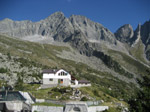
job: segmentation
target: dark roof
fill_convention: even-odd
[[[81,84],[85,83],[89,83],[91,82],[85,79],[82,79],[77,82],[79,83],[83,83]]]
[[[75,77],[71,75],[71,80],[76,80],[76,78]]]
[[[0,101],[16,101],[17,100],[22,101],[26,101],[26,100],[21,94],[19,91],[6,91],[8,92],[4,91],[1,91],[0,94]]]
[[[59,69],[44,69],[42,73],[55,73],[59,71]]]

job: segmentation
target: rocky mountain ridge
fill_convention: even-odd
[[[66,18],[62,12],[56,12],[45,19],[38,22],[24,21],[13,21],[9,19],[5,19],[1,21],[0,22],[0,34],[7,35],[11,37],[13,37],[25,40],[43,43],[47,43],[60,42],[66,43],[70,45],[79,52],[79,53],[88,57],[93,57],[93,56],[101,60],[107,67],[120,74],[123,74],[129,78],[136,78],[135,74],[139,73],[137,68],[136,66],[134,71],[127,66],[131,64],[130,62],[126,65],[122,63],[128,63],[126,62],[119,59],[126,58],[132,60],[140,65],[146,66],[146,68],[149,68],[149,61],[146,59],[149,59],[150,54],[149,45],[150,25],[150,21],[148,21],[143,25],[139,25],[137,29],[134,32],[131,25],[127,24],[118,29],[114,34],[106,28],[100,24],[96,23],[85,17],[84,16],[74,15],[68,18]],[[118,52],[115,54],[115,58],[114,56],[114,52]]]
[[[144,48],[144,52],[146,55],[146,57],[149,61],[149,45],[150,39],[149,41],[150,36],[149,38],[150,32],[150,21],[146,21],[143,25],[139,24],[138,25],[135,31],[134,32],[132,26],[128,24],[129,25],[125,25],[118,29],[116,33],[115,34],[116,38],[120,41],[124,43],[127,43],[131,46],[129,47],[134,47],[135,44],[143,44]]]
[[[133,29],[131,25],[127,24],[118,29],[114,34],[106,28],[100,24],[94,22],[87,18],[83,16],[77,15],[73,15],[68,18],[66,18],[62,12],[56,12],[45,19],[38,22],[32,22],[27,20],[25,21],[14,21],[8,18],[1,21],[0,22],[0,33],[8,35],[12,37],[15,37],[23,39],[30,41],[37,41],[42,42],[42,40],[47,40],[44,42],[50,43],[54,41],[61,41],[65,42],[69,41],[70,37],[76,33],[80,33],[81,34],[80,38],[91,43],[100,43],[100,47],[104,42],[106,46],[110,48],[114,48],[113,46],[117,47],[121,51],[126,52],[126,50],[123,44],[126,43],[132,44],[136,42],[137,37],[136,35],[136,31],[133,31]],[[149,52],[148,48],[149,40],[149,35],[150,29],[149,31],[150,24],[149,26],[150,22],[148,21],[143,25],[141,27],[141,37],[143,44],[147,46],[146,47],[145,52],[146,50],[147,57],[149,60]]]
[[[110,42],[114,42],[115,38],[113,40],[114,35],[107,29],[102,26],[101,24],[97,23],[94,22],[83,16],[74,15],[70,16],[72,17],[66,18],[62,12],[56,12],[45,19],[38,22],[24,21],[13,21],[9,19],[5,19],[1,21],[0,22],[0,32],[4,34],[6,34],[12,37],[22,38],[28,36],[32,35],[31,36],[36,34],[48,37],[52,37],[56,40],[63,41],[63,35],[62,36],[61,34],[62,38],[57,37],[57,33],[58,34],[62,32],[63,34],[62,29],[65,33],[73,34],[75,30],[76,31],[81,31],[88,39],[92,41],[103,40],[110,40]],[[66,38],[69,35],[65,35]]]

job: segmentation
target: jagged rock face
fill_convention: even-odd
[[[28,35],[32,35],[36,33],[36,29],[34,28],[36,28],[34,24],[30,21],[13,21],[9,19],[4,19],[6,20],[0,21],[0,33],[6,34],[10,36],[17,37],[22,37]]]
[[[67,42],[68,42],[74,47],[82,54],[84,54],[88,56],[91,56],[92,54],[92,49],[100,49],[98,48],[92,48],[92,43],[96,43],[100,44],[104,42],[106,42],[108,46],[115,45],[117,44],[116,39],[113,33],[111,33],[108,29],[104,28],[101,24],[97,23],[94,22],[83,16],[76,16],[74,15],[69,18],[66,18],[62,12],[56,12],[45,19],[38,22],[24,21],[13,21],[9,19],[8,19],[1,21],[0,22],[0,33],[3,33],[13,37],[15,37],[30,41],[30,37],[35,38],[39,35],[40,39],[42,37],[51,38],[56,41]],[[26,38],[27,36],[27,39],[23,39]]]
[[[113,34],[107,29],[102,26],[101,24],[97,23],[94,22],[83,16],[80,16],[72,15],[69,19],[74,27],[77,29],[78,29],[83,32],[83,33],[90,42],[99,42],[103,40],[104,41],[106,41],[110,43],[115,43],[116,41]]]
[[[147,45],[150,44],[150,21],[148,21],[144,23],[141,27],[141,36],[143,43]]]
[[[139,43],[139,41],[142,41],[140,43],[144,45],[145,47],[145,51],[147,59],[150,60],[150,21],[145,22],[143,25],[141,25],[139,24],[134,33],[133,40],[132,38],[133,47],[134,45]]]
[[[135,48],[136,46],[140,46],[140,45],[144,46],[143,52],[144,52],[143,56],[144,56],[146,52],[146,56],[149,61],[150,60],[150,21],[145,22],[143,25],[141,25],[139,24],[136,29],[137,30],[133,31],[132,26],[128,24],[124,25],[117,30],[115,34],[116,39],[120,41],[121,42],[126,44],[126,42],[129,46],[129,50],[131,48],[132,50],[133,46]]]
[[[141,39],[145,46],[145,51],[147,59],[150,60],[150,21],[148,21],[144,23],[141,27],[141,32],[140,30],[141,34],[139,35],[141,35]]]
[[[68,38],[69,37],[77,31],[82,32],[82,34],[85,36],[82,36],[88,39],[88,41],[95,42],[106,41],[113,44],[117,42],[116,41],[114,37],[114,34],[109,31],[109,30],[105,28],[100,24],[92,21],[83,16],[76,16],[74,15],[69,18],[66,18],[62,12],[57,12],[51,15],[47,18],[38,22],[24,21],[13,21],[9,19],[6,19],[2,21],[0,21],[0,33],[6,34],[10,36],[21,38],[28,36],[37,35],[37,34],[42,36],[51,37],[55,39],[53,40],[60,41],[66,41]]]
[[[42,38],[49,40],[47,42],[55,40],[55,41],[68,42],[74,47],[78,49],[81,54],[85,54],[89,57],[92,53],[92,49],[100,50],[100,45],[104,45],[105,44],[108,48],[113,49],[115,45],[115,50],[120,50],[118,51],[126,52],[126,48],[124,47],[123,43],[128,43],[129,45],[133,44],[137,42],[140,37],[142,41],[146,46],[146,51],[148,51],[150,47],[149,45],[150,41],[150,22],[146,22],[145,24],[141,26],[140,30],[134,32],[131,25],[127,24],[118,29],[116,33],[114,34],[100,24],[92,21],[87,18],[83,16],[72,15],[71,17],[67,18],[66,18],[62,12],[56,12],[45,19],[38,22],[24,21],[13,21],[9,19],[5,19],[2,21],[0,21],[0,32],[1,34],[5,34],[12,37],[15,37],[30,41],[32,38],[36,38],[40,41],[42,40],[38,39],[44,37]],[[92,46],[94,44],[97,46]],[[37,39],[33,39],[34,41]],[[120,42],[117,41],[119,40]]]
[[[134,32],[134,36],[133,37],[130,41],[131,41],[132,45],[133,46],[138,43],[141,39],[141,25],[139,23],[138,26]]]
[[[68,24],[69,24],[67,18],[65,18],[64,14],[60,12],[57,12],[53,14],[44,20],[42,20],[38,22],[32,23],[34,22],[28,21],[13,21],[9,19],[6,19],[0,22],[0,33],[3,33],[8,35],[11,36],[20,38],[28,36],[36,35],[36,34],[48,37],[52,37],[58,33],[59,33],[61,29],[66,30],[65,27],[68,26],[68,30],[70,28]]]
[[[141,25],[139,24],[135,31],[134,32],[134,36],[132,38],[133,44],[137,42],[138,40],[142,40],[143,44],[147,47],[146,48],[149,46],[150,42],[150,21],[145,22],[143,25]]]
[[[81,54],[85,54],[87,56],[91,56],[93,51],[92,44],[91,43],[87,41],[86,37],[84,37],[84,34],[82,32],[78,31],[77,31],[69,37],[70,38],[66,40],[70,40],[67,42],[70,42],[73,47],[77,48],[80,53]]]
[[[127,42],[133,37],[134,33],[132,26],[129,24],[125,24],[127,25],[124,25],[117,30],[115,34],[116,38],[120,41],[123,42]]]
[[[39,22],[40,24],[39,30],[38,33],[40,35],[49,37],[48,36],[54,37],[55,40],[62,41],[65,37],[64,35],[66,35],[66,38],[72,31],[72,27],[71,24],[70,24],[68,19],[64,16],[64,14],[60,12],[57,12],[51,15],[47,18],[46,19]],[[63,32],[64,30],[65,34],[63,34],[62,30]],[[59,35],[59,36],[56,35],[60,34]],[[61,37],[63,38],[60,38]]]

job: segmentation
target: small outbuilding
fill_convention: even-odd
[[[15,112],[17,111],[18,112],[24,111],[22,112],[31,112],[32,107],[31,104],[31,99],[33,104],[34,102],[33,96],[32,98],[26,91],[26,93],[18,91],[1,91],[0,94],[0,111],[12,112],[16,111]]]

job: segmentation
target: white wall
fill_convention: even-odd
[[[53,78],[62,79],[69,78],[70,81],[71,79],[71,75],[62,69],[60,69],[56,74],[52,73],[43,73],[43,78]],[[65,76],[60,76],[57,74],[62,73],[60,72],[64,72],[68,74]]]
[[[109,108],[108,106],[90,106],[92,107],[88,107],[88,112],[98,112],[96,111],[100,112],[106,110],[110,109]]]
[[[78,85],[78,81],[76,79],[75,81],[75,85]]]
[[[34,102],[30,96],[28,92],[19,91],[20,94],[26,99],[26,103],[29,104],[33,104]]]
[[[49,106],[32,106],[32,112],[36,111],[39,112],[63,112],[63,108],[65,107],[61,107]],[[92,107],[88,107],[88,112],[98,112],[96,111],[100,112],[106,110],[110,109],[109,108],[108,106],[90,106]]]
[[[63,107],[59,107],[51,106],[32,106],[32,112],[36,111],[39,112],[63,112]]]
[[[71,75],[62,69],[60,69],[56,74],[52,73],[43,73],[43,84],[58,84],[58,79],[64,79],[64,84],[62,84],[66,86],[71,85]],[[60,73],[63,72],[67,74],[68,75],[64,75],[62,76],[60,75],[61,76],[57,75]],[[51,81],[48,79],[53,79],[53,81]]]
[[[6,107],[8,110],[21,111],[23,107],[23,102],[19,101],[6,101],[5,103]]]

